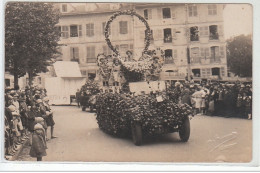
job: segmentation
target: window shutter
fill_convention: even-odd
[[[69,36],[69,27],[67,26],[62,26],[62,32],[63,30],[62,34],[63,32],[63,37],[66,38],[70,37]]]
[[[171,15],[172,19],[175,19],[176,17],[176,11],[173,6],[171,9]]]
[[[209,27],[208,26],[204,26],[204,32],[205,36],[208,36],[209,34]]]
[[[172,29],[172,38],[176,40],[177,38],[176,29]]]
[[[82,25],[78,25],[78,29],[79,37],[83,36],[82,35]]]
[[[70,59],[73,59],[73,49],[74,48],[70,47]]]
[[[203,59],[205,56],[205,48],[201,47],[200,50],[200,54]]]
[[[222,36],[224,35],[223,30],[223,25],[218,25],[218,33],[221,37]]]
[[[128,23],[127,26],[128,34],[131,35],[133,31],[133,28],[132,23]]]
[[[148,19],[152,19],[152,9],[148,9]]]
[[[217,45],[217,47],[215,47],[215,54],[216,56],[220,56],[220,49]]]
[[[204,31],[204,27],[199,27],[199,34],[200,36],[204,36],[205,35]]]
[[[90,36],[90,24],[86,24],[86,35],[89,36]]]
[[[80,48],[76,47],[74,49],[74,54],[76,59],[79,59],[79,49]]]
[[[162,19],[162,9],[161,8],[157,8],[157,11],[158,19]]]
[[[84,63],[86,62],[84,57],[82,53],[79,52],[80,60],[83,64]],[[80,57],[80,55],[81,55],[81,56]]]
[[[96,25],[95,29],[94,27],[94,33],[95,31],[94,35],[101,36],[99,35],[103,35],[102,32],[101,27],[100,27]]]
[[[204,56],[209,57],[210,56],[209,47],[205,48],[205,53],[206,55]]]
[[[220,46],[220,56],[224,57],[225,53],[225,47],[224,46]]]

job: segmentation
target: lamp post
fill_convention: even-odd
[[[186,15],[185,13],[186,18],[185,23],[185,28],[187,33],[186,34],[187,48],[186,47],[187,55],[187,67],[188,77],[188,81],[192,80],[191,79],[191,75],[190,64],[190,49],[189,44],[188,29],[189,29],[187,25],[188,21],[188,6],[189,5],[185,4],[185,11]]]

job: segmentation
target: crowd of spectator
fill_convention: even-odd
[[[186,103],[193,107],[196,114],[208,115],[212,116],[235,117],[243,118],[252,119],[252,83],[243,83],[237,82],[231,83],[225,82],[227,83],[214,82],[210,83],[206,82],[196,83],[180,82],[176,82],[175,84],[170,86],[170,90],[172,90],[175,94],[175,98],[177,98],[177,102],[182,103]]]
[[[51,126],[51,138],[55,138],[54,133],[53,135],[54,127],[53,112],[51,111],[49,103],[49,98],[47,97],[47,93],[45,89],[36,87],[26,87],[25,90],[21,90],[7,89],[5,91],[5,155],[13,156],[17,151],[20,145],[29,140],[29,145],[31,146],[30,155],[37,158],[37,161],[40,161],[42,157],[46,155],[46,148],[47,150],[46,141],[48,140],[47,135],[47,128]]]

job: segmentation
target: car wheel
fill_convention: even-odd
[[[188,116],[186,116],[183,122],[183,124],[179,130],[179,135],[181,139],[183,142],[187,142],[190,136],[190,121]]]
[[[142,143],[142,130],[141,125],[136,123],[132,123],[131,131],[132,133],[132,138],[133,142],[136,146],[140,146]]]

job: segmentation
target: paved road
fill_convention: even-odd
[[[93,162],[97,161],[114,162],[182,162],[249,162],[252,157],[252,121],[250,120],[232,118],[212,117],[200,115],[195,117],[191,120],[191,135],[189,141],[186,143],[181,142],[177,133],[168,134],[163,136],[145,139],[142,146],[135,146],[130,139],[126,139],[116,138],[106,134],[99,130],[96,120],[95,114],[91,113],[83,112],[78,108],[73,106],[53,106],[54,114],[54,118],[56,123],[55,128],[55,133],[59,138],[48,141],[48,145],[47,156],[42,159],[45,161],[76,161]],[[30,149],[27,145],[21,153],[17,160],[30,161],[36,160],[34,158],[30,158],[28,154]]]

